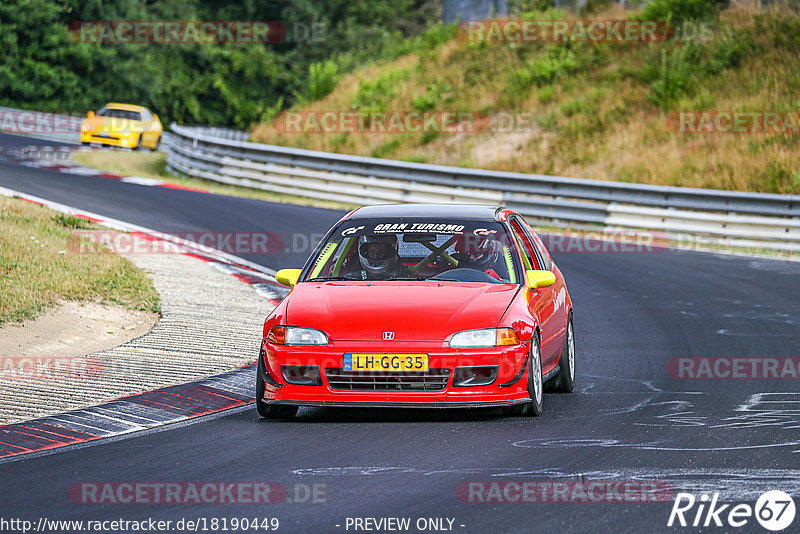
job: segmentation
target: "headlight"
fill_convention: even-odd
[[[270,331],[266,340],[274,344],[302,346],[317,345],[315,346],[327,345],[329,340],[323,332],[315,329],[289,326],[274,326]]]
[[[131,131],[129,128],[127,128],[122,131],[122,134],[127,136],[128,135],[132,132]]]
[[[519,337],[516,331],[511,328],[492,328],[488,329],[471,330],[459,332],[453,335],[450,340],[449,345],[454,348],[481,347],[489,347],[515,345],[520,343]]]
[[[91,129],[91,124],[88,123],[84,123],[82,126],[82,131],[87,132]]]

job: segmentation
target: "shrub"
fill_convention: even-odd
[[[638,17],[642,20],[663,20],[670,21],[674,24],[678,24],[685,21],[696,20],[707,20],[712,18],[717,15],[719,8],[727,3],[727,1],[715,0],[649,0]]]
[[[351,102],[351,106],[353,110],[357,110],[371,112],[379,112],[386,111],[386,106],[394,97],[396,91],[397,85],[401,78],[400,73],[395,71],[374,80],[361,82],[357,91]]]
[[[332,92],[335,88],[339,79],[338,65],[330,59],[325,61],[311,64],[308,69],[308,78],[305,90],[303,95],[307,100],[312,101],[320,100]]]

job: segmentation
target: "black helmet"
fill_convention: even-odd
[[[386,276],[389,272],[399,262],[398,241],[396,234],[387,234],[385,235],[367,235],[359,237],[359,247],[358,249],[359,257],[362,267],[370,274],[380,276]]]
[[[501,253],[502,244],[491,236],[461,235],[454,244],[454,250],[464,258],[464,266],[482,270],[494,268]]]

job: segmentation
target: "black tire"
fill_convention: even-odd
[[[528,366],[528,383],[527,387],[529,396],[531,400],[526,403],[503,408],[504,415],[516,417],[525,416],[525,417],[542,415],[543,407],[543,387],[540,348],[538,336],[534,336],[531,342],[531,349]],[[536,376],[538,373],[538,381]]]
[[[256,381],[256,407],[260,416],[267,419],[290,419],[294,417],[298,410],[298,406],[282,405],[269,405],[262,402],[265,391],[265,385],[263,380],[264,370],[263,355],[259,353],[259,360]]]
[[[140,134],[138,138],[136,146],[135,145],[134,150],[138,151],[139,150],[142,148],[142,134]]]
[[[91,143],[89,142],[81,142],[81,145],[84,146],[90,146]]]
[[[567,325],[567,333],[559,362],[560,370],[558,374],[547,382],[546,387],[546,392],[568,393],[572,392],[574,388],[575,374],[575,361],[576,361],[573,323],[571,313]]]
[[[154,152],[158,151],[160,148],[160,147],[162,136],[159,136],[152,150]]]

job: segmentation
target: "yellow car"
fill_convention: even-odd
[[[115,103],[108,103],[97,112],[89,111],[81,129],[81,144],[99,143],[105,145],[127,148],[138,149],[145,147],[155,151],[159,149],[163,131],[163,127],[158,116],[145,107],[127,104]]]

